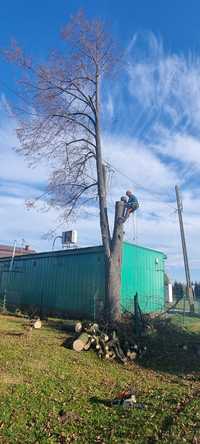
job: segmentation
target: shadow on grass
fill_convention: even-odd
[[[138,364],[142,367],[158,371],[169,373],[176,375],[184,375],[194,372],[198,372],[200,368],[200,324],[197,333],[192,331],[194,320],[190,316],[186,317],[186,321],[185,323],[188,328],[183,327],[180,323],[180,317],[178,323],[176,323],[170,318],[163,320],[152,320],[153,329],[147,334],[139,339],[134,336],[132,323],[122,323],[119,327],[119,337],[122,345],[129,337],[130,342],[137,343],[148,346],[145,354],[138,359]],[[48,319],[48,327],[53,330],[59,331],[67,335],[62,345],[64,348],[72,349],[73,342],[77,335],[72,331],[68,327],[71,321],[56,319]],[[195,319],[195,322],[200,322]]]
[[[65,319],[61,319],[55,318],[56,319],[50,318],[47,322],[48,328],[62,332],[66,332],[65,333],[71,334],[75,333],[75,325],[77,321],[73,321]]]
[[[73,343],[75,339],[75,336],[70,336],[66,338],[62,344],[63,347],[69,349],[73,349]]]
[[[90,403],[94,405],[103,405],[107,407],[111,407],[118,406],[119,408],[119,401],[117,404],[117,401],[114,405],[113,400],[114,399],[103,399],[96,397],[92,397],[90,398],[89,399]]]
[[[5,335],[7,336],[16,337],[20,337],[24,336],[24,332],[6,332]]]
[[[139,364],[143,367],[159,371],[172,373],[177,375],[186,374],[193,372],[198,372],[200,368],[200,332],[193,332],[183,326],[174,323],[171,318],[163,320],[154,320],[153,325],[153,329],[143,340],[147,346],[147,353],[139,360]],[[191,317],[188,315],[188,328],[190,325]]]

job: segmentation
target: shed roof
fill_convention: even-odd
[[[89,247],[85,247],[68,249],[64,249],[55,251],[51,251],[36,253],[33,250],[32,252],[28,254],[22,253],[22,255],[17,255],[15,258],[16,261],[27,259],[35,259],[45,257],[54,256],[56,257],[74,254],[86,254],[90,252],[93,253],[103,253],[103,246],[93,246]],[[124,244],[127,244],[140,249],[144,249],[148,251],[154,252],[158,254],[162,254],[166,259],[166,255],[163,252],[146,247],[135,244],[128,242],[124,242]],[[4,261],[6,258],[7,260],[11,259],[11,253],[10,256],[0,257],[0,261]],[[34,255],[32,254],[35,253]]]
[[[14,247],[12,246],[1,244],[0,245],[0,258],[3,258],[12,256]],[[15,254],[16,256],[23,255],[32,254],[37,253],[33,250],[27,245],[26,247],[16,247],[15,250]]]

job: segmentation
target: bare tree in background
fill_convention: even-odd
[[[117,62],[117,52],[114,44],[103,23],[99,20],[88,21],[80,11],[61,32],[66,45],[64,56],[55,50],[44,64],[34,64],[31,59],[27,58],[17,44],[13,43],[10,50],[4,52],[8,60],[17,64],[24,72],[24,76],[20,81],[20,95],[23,99],[17,133],[20,143],[19,151],[34,162],[39,163],[43,157],[53,164],[53,173],[49,181],[48,190],[51,205],[55,205],[64,209],[64,216],[66,220],[76,212],[80,212],[82,207],[94,199],[98,199],[99,204],[101,233],[105,256],[107,275],[106,303],[107,314],[112,321],[120,318],[120,307],[119,301],[121,281],[121,250],[123,238],[123,225],[117,222],[123,211],[123,202],[116,202],[114,230],[111,237],[107,212],[105,169],[102,156],[100,116],[102,112],[100,90],[103,86],[103,81],[106,76],[110,75]]]

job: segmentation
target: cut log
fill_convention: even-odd
[[[109,336],[107,335],[108,334],[102,333],[100,337],[102,341],[103,339],[104,342],[108,342],[109,340]]]
[[[102,350],[98,350],[97,353],[99,358],[102,359],[103,358],[103,354]]]
[[[76,321],[66,321],[62,326],[62,330],[67,330],[65,331],[72,332],[81,333],[81,332],[83,328],[82,324],[79,320],[78,322]]]
[[[101,348],[99,341],[100,340],[95,339],[97,340],[96,341],[95,340],[96,344],[95,348],[96,346],[96,350],[100,350]]]
[[[137,357],[137,353],[133,351],[128,351],[127,354],[127,356],[129,360],[134,361]]]
[[[33,328],[38,329],[40,329],[42,327],[42,323],[40,319],[38,318],[37,320],[33,321],[32,320],[32,324]]]
[[[75,325],[75,328],[74,329],[76,333],[80,333],[82,330],[82,323],[81,322],[77,322]]]
[[[115,344],[113,347],[113,351],[114,350],[116,356],[120,362],[125,363],[127,362],[127,360],[124,354],[122,348],[121,350],[120,344],[116,343]]]
[[[82,351],[88,342],[89,340],[89,335],[86,333],[82,333],[79,337],[79,338],[74,341],[73,344],[73,349],[78,352]]]
[[[109,347],[106,347],[106,345],[103,339],[101,338],[103,337],[100,337],[99,342],[104,355],[106,355],[106,354],[109,349]]]
[[[90,334],[95,335],[100,334],[99,325],[96,323],[91,323],[85,327],[85,331]]]
[[[87,351],[90,349],[92,342],[92,337],[89,337],[88,341],[84,347],[84,350]]]

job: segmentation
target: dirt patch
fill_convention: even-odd
[[[79,422],[79,424],[82,420],[81,416],[80,415],[75,413],[76,412],[60,410],[58,420],[59,418],[60,423],[65,424],[65,423],[70,424],[74,423],[75,422]]]
[[[22,377],[18,376],[14,376],[7,373],[1,372],[0,375],[0,383],[3,384],[13,385],[22,384],[24,382]]]

